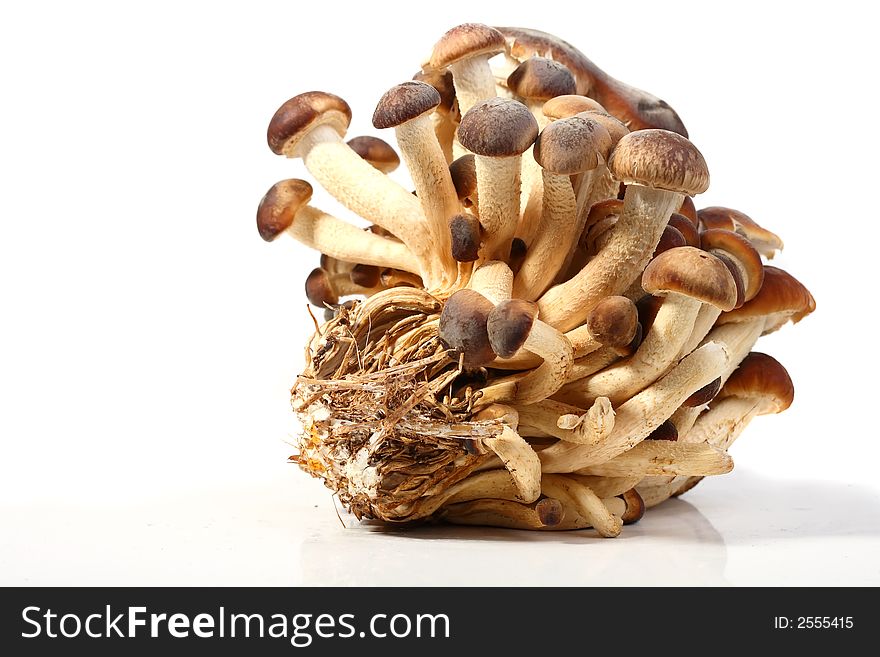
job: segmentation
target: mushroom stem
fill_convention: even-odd
[[[575,198],[569,175],[558,174],[544,169],[542,173],[543,177],[543,198],[541,216],[541,229],[530,244],[525,259],[514,281],[513,296],[531,301],[539,297],[553,281],[562,266],[567,254],[566,246],[576,240],[580,232],[580,228],[576,225]]]
[[[565,507],[573,509],[593,526],[602,537],[615,537],[621,533],[622,521],[613,515],[605,504],[595,493],[582,483],[572,478],[561,475],[545,475],[542,484],[544,494],[560,500]]]
[[[479,102],[496,96],[494,75],[491,70],[486,56],[477,56],[462,59],[453,63],[449,66],[453,76],[453,83],[458,101],[460,114],[463,115]]]
[[[420,264],[419,270],[429,288],[443,287],[447,282],[442,267],[436,260],[426,220],[417,198],[365,161],[343,141],[337,132],[330,126],[322,125],[315,128],[302,138],[295,148],[294,155],[302,158],[308,170],[329,193],[348,209],[399,237],[408,247]]]
[[[572,472],[607,461],[639,444],[677,409],[692,393],[717,378],[729,363],[728,347],[719,343],[709,343],[699,348],[685,358],[665,376],[617,408],[614,428],[602,445],[593,447],[560,442],[544,450],[539,454],[544,472]]]
[[[496,260],[484,263],[475,269],[468,284],[469,288],[481,294],[493,304],[497,305],[511,298],[514,276],[508,265],[504,261]]]
[[[721,313],[721,309],[711,304],[703,303],[700,307],[689,336],[680,350],[678,355],[678,359],[683,357],[695,349],[703,340],[712,328]]]
[[[568,386],[600,371],[613,364],[621,358],[615,349],[610,347],[603,347],[575,360],[566,380],[566,385],[559,390],[563,394],[567,394]]]
[[[539,429],[547,434],[568,442],[589,445],[595,445],[604,440],[614,427],[615,413],[607,399],[600,398],[585,412],[579,408],[551,400],[544,400],[528,405],[517,406],[521,423]]]
[[[537,455],[528,443],[510,426],[505,425],[498,436],[484,439],[483,443],[496,454],[512,477],[517,488],[520,497],[527,503],[533,502],[540,496],[541,468]]]
[[[742,432],[755,417],[766,413],[773,412],[771,407],[764,399],[756,398],[727,397],[717,402],[705,413],[698,418],[689,434],[689,442],[698,443],[704,443],[725,451],[732,445]]]
[[[691,332],[701,304],[698,300],[681,294],[671,293],[666,296],[648,333],[634,355],[621,363],[589,377],[567,385],[557,395],[557,399],[579,406],[586,406],[599,397],[608,397],[613,405],[620,404],[653,382],[673,365],[684,342]]]
[[[421,270],[419,261],[403,243],[364,231],[350,224],[311,206],[305,206],[298,211],[293,222],[286,230],[289,235],[298,241],[331,257],[346,261],[416,272]]]
[[[499,259],[506,260],[509,254],[511,245],[519,219],[520,175],[521,156],[503,157],[492,157],[475,155],[475,163],[479,200],[479,217],[484,233],[483,260]]]
[[[538,301],[541,316],[545,322],[563,331],[571,330],[583,322],[597,303],[604,297],[622,294],[645,268],[655,249],[671,214],[680,207],[684,194],[636,185],[628,185],[623,208],[616,223],[609,231],[609,238],[602,250],[570,280],[550,288]]]
[[[579,474],[602,476],[661,475],[692,475],[705,476],[729,473],[733,468],[733,461],[730,456],[721,450],[705,444],[692,444],[654,440],[641,442],[631,449],[603,463],[587,467],[578,471]]]

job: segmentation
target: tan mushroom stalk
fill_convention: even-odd
[[[328,192],[349,209],[367,220],[388,230],[404,242],[420,264],[419,270],[429,287],[443,287],[449,282],[444,275],[443,267],[436,261],[428,227],[417,198],[365,161],[350,147],[342,141],[351,119],[351,110],[344,100],[331,94],[322,92],[309,92],[290,99],[278,109],[270,122],[267,137],[270,147],[276,154],[301,158],[309,171]]]
[[[579,470],[580,474],[599,476],[620,477],[635,475],[678,475],[707,476],[729,473],[733,468],[733,460],[724,451],[705,444],[693,444],[654,440],[642,442],[632,448],[601,464],[587,467]]]
[[[483,439],[483,444],[493,451],[503,464],[511,476],[517,489],[518,496],[525,502],[529,503],[537,500],[541,493],[541,466],[537,455],[531,447],[516,431],[519,421],[518,414],[513,408],[499,404],[492,404],[474,415],[474,421],[503,419],[501,433]]]
[[[774,233],[762,227],[747,215],[734,209],[718,206],[712,206],[700,210],[696,213],[703,230],[718,229],[733,231],[745,237],[761,255],[769,259],[773,258],[778,250],[782,250],[784,246],[782,239]]]
[[[524,425],[536,428],[547,434],[568,442],[580,444],[598,444],[608,436],[614,426],[615,413],[607,398],[599,398],[586,412],[579,408],[551,400],[544,400],[533,404],[516,406],[520,421]]]
[[[614,428],[603,443],[596,447],[558,443],[544,450],[539,454],[544,472],[572,472],[607,461],[639,444],[664,421],[694,392],[719,376],[726,368],[729,362],[728,349],[724,344],[710,343],[699,348],[685,358],[666,375],[618,407],[616,411]]]
[[[390,173],[397,169],[400,163],[399,157],[392,147],[386,142],[379,138],[371,136],[357,136],[347,141],[348,146],[372,166],[383,173]]]
[[[660,130],[644,130],[624,135],[612,153],[608,166],[616,178],[627,185],[623,209],[604,248],[573,278],[548,290],[538,301],[541,314],[546,322],[563,331],[570,330],[583,321],[598,301],[605,296],[622,293],[636,278],[648,263],[673,212],[680,207],[684,195],[702,193],[708,186],[708,170],[701,154],[688,140],[674,133]]]
[[[451,71],[446,70],[442,71],[432,70],[428,72],[420,71],[413,76],[413,80],[424,82],[429,84],[437,90],[441,98],[440,104],[430,116],[436,137],[446,160],[450,164],[453,160],[453,145],[458,122],[458,109],[456,104],[455,91]]]
[[[534,158],[542,168],[544,196],[542,206],[540,230],[530,245],[523,264],[514,281],[514,296],[531,301],[539,297],[553,281],[564,265],[570,249],[563,246],[574,244],[582,231],[583,223],[577,221],[576,202],[570,176],[596,168],[610,150],[610,138],[604,127],[589,119],[576,116],[555,121],[544,129],[535,142]]]
[[[611,513],[605,504],[595,493],[582,483],[573,478],[562,475],[544,475],[542,482],[543,492],[547,495],[560,500],[564,506],[574,509],[577,513],[583,517],[604,537],[614,537],[620,534],[622,521]]]
[[[441,70],[448,67],[452,73],[455,91],[462,116],[479,102],[495,97],[495,80],[488,63],[489,58],[504,51],[506,47],[503,35],[495,29],[482,24],[466,23],[455,27],[446,32],[435,45],[427,66],[428,70]]]
[[[312,195],[312,186],[304,180],[288,179],[275,184],[261,200],[257,213],[257,224],[260,235],[267,241],[272,241],[283,233],[310,247],[339,260],[388,267],[410,271],[420,271],[420,263],[409,249],[401,242],[367,232],[308,205]]]
[[[487,260],[499,259],[503,260],[508,257],[520,217],[520,170],[522,153],[530,147],[537,136],[537,123],[526,107],[517,101],[495,98],[477,104],[462,116],[458,132],[459,140],[464,148],[474,153],[479,199],[479,219],[483,227],[484,243],[483,258]]]
[[[584,405],[601,396],[608,397],[614,405],[619,404],[652,383],[675,363],[683,344],[690,334],[702,303],[708,303],[723,309],[731,309],[736,301],[736,287],[728,269],[713,255],[692,247],[682,246],[665,252],[651,261],[643,274],[642,283],[647,292],[665,298],[651,326],[635,354],[628,359],[595,375],[569,385],[563,390],[560,398],[571,403]]]
[[[542,111],[544,102],[556,96],[575,93],[575,84],[573,76],[563,65],[542,57],[532,57],[520,64],[507,78],[507,87],[529,108],[536,120],[539,130],[543,130],[549,121]],[[542,177],[542,169],[536,161],[531,150],[524,154],[522,163],[521,218],[517,233],[527,245],[531,245],[538,230],[537,225],[541,218],[544,193],[544,185]]]
[[[410,81],[395,86],[383,95],[376,107],[372,120],[373,126],[378,129],[394,128],[398,144],[411,177],[434,243],[434,256],[445,267],[447,280],[453,280],[455,268],[451,255],[451,244],[448,222],[461,208],[449,171],[448,164],[436,137],[430,116],[441,101],[440,95],[434,87],[423,82]]]
[[[562,386],[573,363],[571,345],[563,335],[537,318],[536,304],[517,299],[498,304],[489,315],[487,329],[493,350],[501,357],[512,357],[521,347],[543,358],[542,364],[524,376],[516,376],[493,383],[482,390],[482,402],[507,400],[523,404],[530,404],[547,398]]]
[[[474,270],[469,283],[469,288],[479,293],[494,305],[507,301],[511,298],[513,282],[513,274],[507,264],[502,261],[491,261],[482,264]]]

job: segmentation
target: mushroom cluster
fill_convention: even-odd
[[[739,211],[722,207],[696,208],[692,199],[710,185],[707,165],[675,111],[664,101],[610,77],[569,44],[540,31],[463,23],[442,35],[418,73],[380,97],[371,121],[376,129],[393,129],[400,155],[379,137],[361,136],[346,141],[352,110],[342,98],[327,92],[306,92],[284,102],[269,122],[268,144],[276,154],[301,159],[312,177],[346,208],[371,224],[366,230],[311,205],[311,183],[293,178],[276,183],[261,201],[257,215],[259,233],[267,242],[286,234],[322,253],[320,264],[306,279],[306,298],[324,314],[306,348],[306,367],[291,390],[300,452],[290,459],[326,484],[356,516],[399,523],[425,519],[541,530],[591,528],[611,538],[658,503],[689,490],[705,476],[727,473],[734,467],[727,450],[754,416],[783,411],[792,403],[793,385],[781,363],[752,349],[759,337],[811,313],[816,305],[809,291],[789,273],[766,264],[782,246],[780,238]],[[410,174],[413,192],[388,176],[403,160]]]

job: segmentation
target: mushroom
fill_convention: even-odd
[[[257,213],[258,232],[265,241],[272,241],[284,232],[307,246],[340,260],[384,267],[391,267],[408,271],[419,271],[420,264],[404,244],[398,241],[367,232],[308,205],[312,195],[312,187],[308,182],[297,179],[288,179],[274,184],[260,202]]]
[[[413,76],[413,80],[424,82],[429,84],[437,90],[441,98],[440,103],[431,115],[431,119],[436,137],[440,145],[447,163],[452,162],[453,158],[452,154],[458,115],[452,73],[448,70],[432,70],[428,71],[420,71]]]
[[[718,206],[714,206],[700,209],[697,214],[700,223],[705,230],[712,229],[719,229],[733,231],[747,238],[758,252],[769,259],[773,258],[776,252],[783,249],[784,245],[780,237],[774,233],[762,227],[747,215],[734,209]]]
[[[696,475],[705,476],[729,473],[733,468],[733,462],[730,456],[721,450],[705,444],[682,443],[671,441],[656,440],[643,442],[605,462],[580,469],[577,473],[586,475],[618,477],[634,475]]]
[[[656,128],[672,131],[687,137],[687,130],[676,112],[664,101],[648,93],[613,78],[598,67],[583,54],[565,41],[539,30],[510,27],[497,27],[506,39],[511,56],[520,61],[537,54],[548,57],[565,65],[573,74],[577,83],[577,93],[587,95],[600,103],[607,112],[619,119],[633,131]]]
[[[429,230],[418,199],[360,157],[354,150],[342,141],[351,119],[351,111],[347,103],[337,96],[323,92],[307,92],[288,100],[278,109],[270,122],[267,134],[268,144],[275,154],[302,158],[306,167],[322,186],[344,206],[369,221],[386,229],[403,240],[420,264],[418,271],[423,274],[429,286],[441,288],[448,283],[431,242]]]
[[[379,138],[371,136],[358,136],[351,139],[347,142],[348,146],[372,166],[383,173],[390,173],[397,169],[400,163],[399,157],[392,147],[386,142]]]
[[[504,51],[506,47],[504,36],[497,30],[486,25],[474,23],[465,23],[448,30],[435,45],[426,68],[430,70],[441,70],[448,67],[451,71],[460,111],[462,116],[481,101],[495,97],[495,80],[488,63],[489,58]]]
[[[728,347],[719,343],[709,343],[699,348],[687,356],[663,377],[616,408],[615,427],[602,444],[594,447],[560,442],[540,451],[543,472],[571,472],[607,461],[637,445],[673,413],[691,394],[719,376],[727,367],[729,360]]]
[[[726,451],[755,416],[780,413],[790,407],[794,397],[794,386],[787,371],[777,360],[766,354],[752,351],[740,364],[727,381],[709,411],[699,417],[690,433],[692,443],[704,443]]]
[[[683,344],[690,334],[702,302],[730,310],[736,301],[736,287],[728,269],[716,257],[693,247],[683,246],[666,251],[652,260],[642,275],[642,286],[652,295],[665,297],[653,323],[635,354],[630,358],[595,375],[566,386],[560,398],[564,401],[577,405],[590,404],[595,397],[606,396],[616,406],[649,385],[673,365]]]
[[[542,480],[542,492],[546,495],[560,500],[565,507],[571,507],[594,527],[601,536],[608,537],[616,537],[621,531],[621,520],[613,515],[608,508],[598,496],[584,484],[573,478],[562,475],[545,475]]]
[[[573,363],[572,347],[563,335],[537,318],[537,306],[532,303],[517,298],[498,304],[489,315],[487,323],[488,336],[494,352],[503,357],[511,357],[522,347],[543,358],[543,363],[523,376],[513,377],[493,383],[482,389],[481,402],[506,400],[515,401],[520,404],[529,404],[548,398],[561,387]]]
[[[474,421],[493,420],[502,419],[502,429],[498,435],[483,439],[483,443],[496,454],[510,474],[515,484],[520,498],[527,503],[537,500],[541,493],[541,466],[537,455],[531,447],[516,431],[520,419],[515,409],[501,404],[491,404],[472,416]]]
[[[468,153],[454,160],[449,167],[449,172],[459,200],[464,207],[469,209],[475,216],[479,217],[479,202],[475,158],[473,154]]]
[[[637,331],[640,326],[638,319],[638,312],[635,304],[628,298],[621,296],[609,296],[598,303],[593,309],[588,317],[585,325],[588,332],[599,345],[613,348],[622,355],[630,355],[626,352],[636,337]]]
[[[479,197],[479,218],[484,230],[485,241],[483,258],[487,260],[506,258],[510,252],[511,243],[519,221],[521,156],[532,144],[537,136],[537,123],[527,108],[519,102],[506,99],[494,98],[477,104],[462,116],[458,132],[459,140],[463,147],[474,153]]]
[[[462,355],[464,368],[470,370],[484,367],[496,357],[489,340],[486,325],[489,315],[493,309],[493,304],[480,293],[467,289],[462,289],[451,295],[444,305],[440,318],[439,333],[441,340],[450,348]]]
[[[363,295],[368,296],[384,288],[378,284],[378,279],[373,285],[363,285],[363,281],[355,282],[349,272],[331,274],[320,267],[312,270],[305,281],[305,290],[307,298],[312,305],[323,308],[329,305],[336,305],[341,297],[356,295]]]
[[[373,126],[378,129],[393,128],[427,222],[429,231],[435,242],[435,254],[447,270],[447,277],[451,278],[453,269],[448,222],[461,208],[448,168],[448,164],[436,137],[430,116],[441,101],[440,93],[429,84],[417,81],[409,81],[395,86],[385,93],[377,104],[372,120]]]
[[[574,244],[582,231],[583,223],[577,221],[576,200],[570,176],[596,168],[607,155],[611,147],[610,137],[603,127],[591,119],[576,116],[555,121],[546,127],[538,137],[534,147],[534,158],[542,168],[544,194],[540,230],[530,244],[526,257],[514,281],[514,296],[531,301],[541,295],[564,266],[566,257],[570,251],[565,245]]]
[[[540,502],[527,505],[512,501],[496,499],[481,499],[473,501],[454,504],[443,507],[439,513],[439,518],[448,522],[456,524],[499,527],[511,529],[539,530],[552,529],[567,529],[582,528],[586,525],[575,526],[570,522],[563,521],[557,524],[551,524],[556,521],[555,517],[549,520],[550,524],[544,524],[548,519],[545,510],[539,511]]]
[[[764,282],[755,297],[741,307],[722,314],[717,321],[717,325],[747,321],[754,317],[765,317],[763,334],[772,333],[790,320],[796,323],[815,310],[815,301],[807,288],[790,274],[776,267],[764,266]]]
[[[734,307],[740,307],[743,302],[751,301],[760,291],[764,278],[764,268],[760,255],[748,240],[740,235],[724,230],[710,229],[702,232],[700,236],[703,249],[717,256],[726,256],[735,266],[742,280],[743,288],[743,301]]]
[[[625,503],[625,511],[621,518],[624,525],[633,524],[641,519],[644,515],[646,508],[645,503],[641,496],[635,488],[631,488],[619,496]]]
[[[676,229],[683,237],[687,245],[697,247],[701,247],[700,233],[691,221],[683,215],[678,213],[673,213],[670,217],[668,225]]]
[[[627,185],[623,209],[604,248],[573,278],[550,289],[539,300],[539,308],[546,322],[564,331],[580,324],[602,297],[623,292],[644,268],[650,258],[673,211],[679,207],[685,194],[702,193],[708,186],[708,170],[701,154],[687,139],[671,132],[660,130],[644,130],[624,135],[612,153],[607,165],[616,178]]]
[[[539,429],[548,435],[573,443],[590,445],[599,443],[613,430],[615,414],[607,398],[600,398],[585,412],[579,408],[547,399],[532,404],[515,406],[520,419],[523,424]]]
[[[481,241],[481,227],[478,219],[472,215],[466,213],[457,214],[450,218],[448,224],[451,237],[451,252],[453,259],[459,262],[472,262],[478,260]]]

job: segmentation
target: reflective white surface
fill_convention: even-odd
[[[436,526],[389,528],[343,515],[344,527],[317,481],[303,496],[299,472],[289,471],[272,484],[119,508],[48,505],[3,509],[4,531],[0,540],[0,584],[163,585],[441,585],[485,586],[494,585],[876,585],[880,584],[880,497],[874,489],[829,483],[770,479],[743,471],[704,482],[687,495],[650,510],[639,524],[626,527],[618,539],[600,539],[591,531],[544,533],[483,528]],[[301,503],[293,501],[294,488],[301,494]]]

